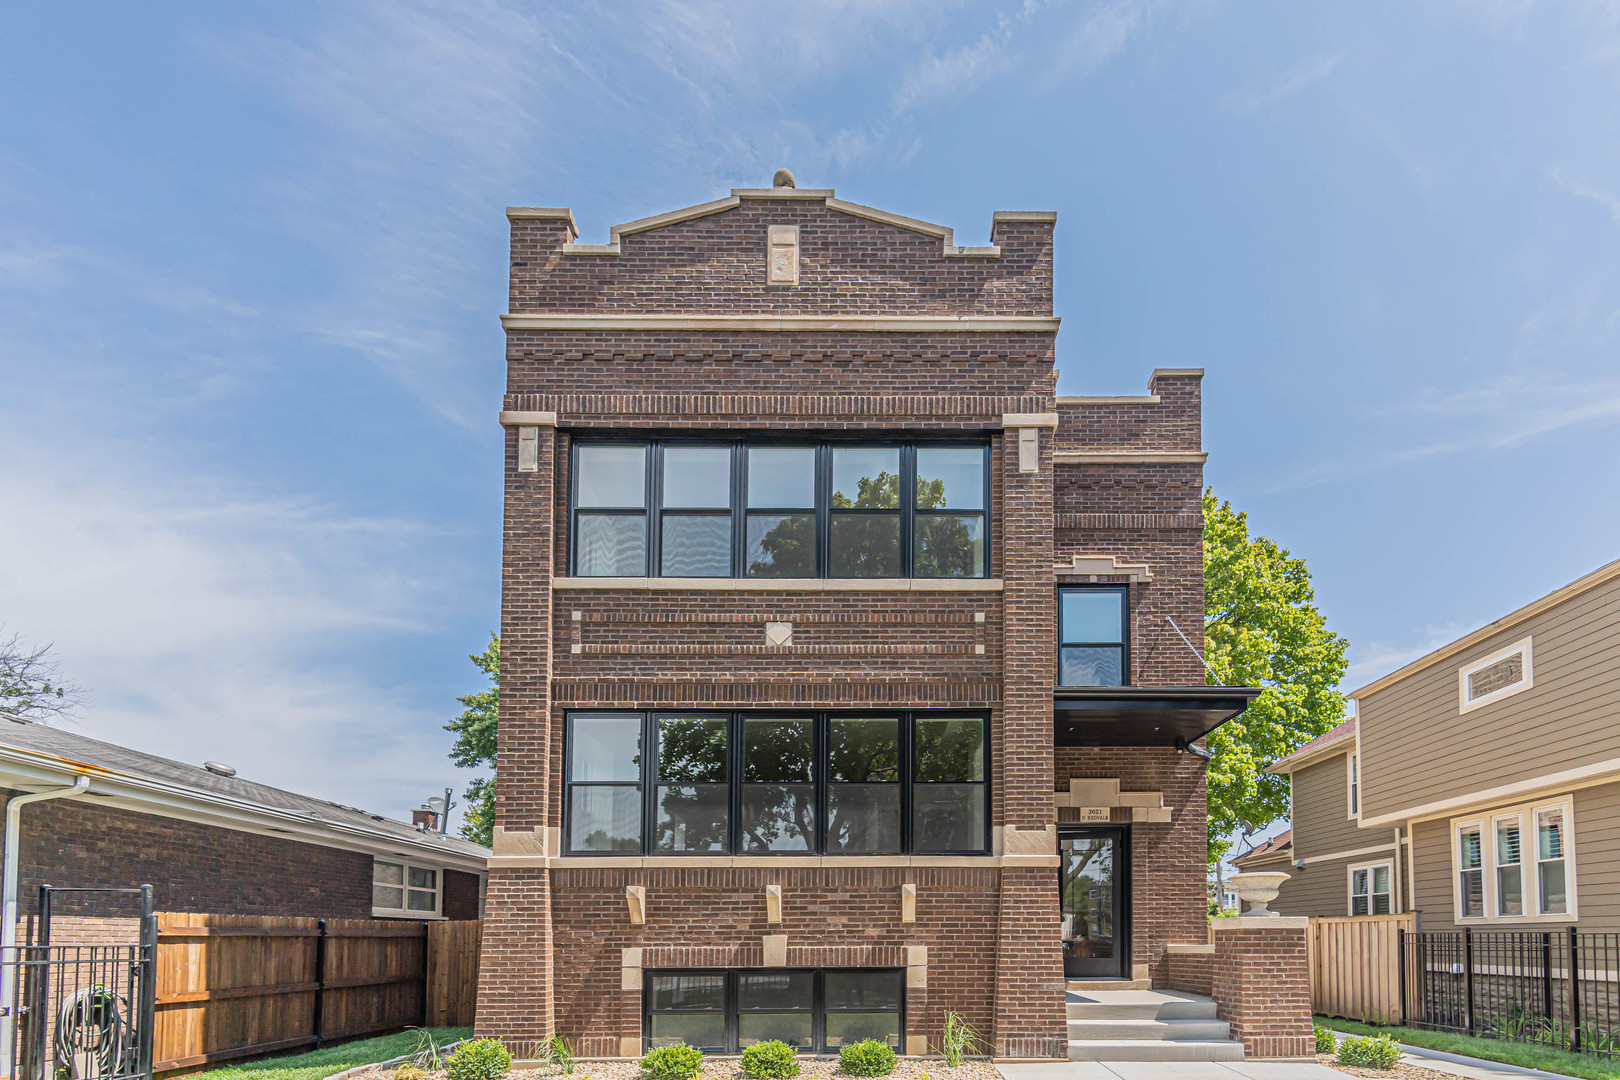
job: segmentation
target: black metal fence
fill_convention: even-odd
[[[1400,938],[1402,1011],[1409,1026],[1560,1047],[1620,1058],[1620,933],[1583,933],[1571,928],[1545,931],[1404,931]]]
[[[152,1068],[157,926],[150,885],[137,889],[58,889],[41,887],[38,925],[31,942],[6,949],[0,964],[0,1036],[11,1075],[19,1080],[150,1080]],[[57,944],[51,940],[53,906],[59,900],[85,901],[92,894],[140,900],[139,920],[113,920],[135,924],[124,942]]]

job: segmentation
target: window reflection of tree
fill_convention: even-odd
[[[1113,842],[1106,838],[1064,842],[1067,855],[1061,911],[1073,921],[1066,939],[1073,942],[1107,940],[1113,937],[1112,858]]]
[[[726,850],[729,817],[729,800],[726,784],[727,721],[716,718],[664,718],[659,721],[658,800],[658,820],[654,843],[659,850],[714,852]]]
[[[814,843],[813,722],[807,719],[749,719],[744,726],[744,790],[745,808],[742,843],[743,850],[809,850]]]
[[[864,789],[845,788],[846,795],[830,798],[827,850],[883,850],[898,847],[898,744],[899,724],[897,719],[834,720],[829,726],[828,782],[841,785],[875,785]],[[861,790],[861,797],[847,797]]]

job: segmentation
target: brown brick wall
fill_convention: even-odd
[[[1242,1041],[1248,1058],[1306,1058],[1315,1055],[1304,925],[1264,927],[1231,926],[1244,920],[1217,920],[1212,987],[1220,1018],[1229,1022],[1233,1038]]]
[[[1207,941],[1206,889],[1207,827],[1205,768],[1202,759],[1164,747],[1105,748],[1057,748],[1056,753],[1056,785],[1066,791],[1070,778],[1120,778],[1122,791],[1159,791],[1173,814],[1170,824],[1130,823],[1132,883],[1132,963],[1148,965],[1155,985],[1168,985],[1170,972],[1164,946],[1171,944],[1198,944]],[[1130,810],[1114,810],[1119,823],[1129,822]],[[1076,811],[1061,810],[1059,820],[1076,817]]]
[[[471,920],[479,918],[479,876],[447,869],[443,873],[444,879],[441,900],[441,913],[447,920]]]
[[[1162,790],[1178,815],[1172,824],[1135,828],[1138,958],[1162,977],[1164,943],[1202,940],[1204,795],[1201,763],[1156,750],[1053,751],[1051,691],[1055,680],[1055,562],[1072,554],[1113,554],[1152,565],[1153,581],[1133,590],[1132,678],[1147,685],[1202,683],[1198,658],[1166,633],[1166,613],[1187,629],[1202,626],[1199,465],[1057,466],[1053,449],[1198,450],[1200,401],[1196,375],[1157,376],[1158,405],[1056,405],[1055,333],[898,331],[566,330],[514,328],[507,333],[507,410],[556,412],[559,428],[541,430],[539,472],[516,472],[516,432],[507,435],[499,828],[506,832],[561,826],[561,719],[571,707],[977,707],[991,714],[993,822],[1040,830],[1058,819],[1052,795],[1072,767]],[[620,990],[621,949],[641,947],[649,958],[757,964],[761,936],[774,929],[788,935],[790,962],[834,954],[890,964],[903,944],[929,945],[928,987],[908,990],[908,1031],[936,1040],[944,1009],[960,1010],[1004,1056],[1064,1056],[1065,1027],[1054,866],[759,869],[491,868],[478,1027],[526,1054],[555,1029],[590,1053],[615,1053],[641,1030],[639,992]],[[992,446],[991,574],[1004,582],[1001,592],[553,590],[567,569],[568,457],[573,432],[702,430],[734,436],[756,430],[922,437],[929,432],[980,432]],[[512,312],[967,316],[1051,315],[1052,224],[1007,222],[995,228],[1000,257],[944,257],[938,238],[839,212],[810,197],[791,200],[744,198],[740,207],[623,238],[620,255],[563,255],[572,233],[562,219],[512,221]],[[800,225],[800,285],[765,285],[766,225]],[[1039,471],[1019,472],[1017,439],[1000,433],[1003,413],[1055,413],[1063,427],[1042,432]],[[623,888],[632,882],[647,886],[647,925],[629,925]],[[784,925],[764,924],[765,883],[784,885]],[[898,885],[919,883],[918,922],[899,925]],[[792,621],[794,645],[765,647],[764,621]]]
[[[372,855],[364,854],[102,806],[83,798],[31,804],[23,808],[19,862],[19,910],[26,915],[36,911],[39,884],[80,887],[153,885],[156,910],[290,916],[370,918],[371,912]],[[7,799],[22,792],[3,791]]]

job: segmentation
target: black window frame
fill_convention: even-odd
[[[1057,613],[1056,685],[1060,688],[1081,688],[1098,685],[1133,686],[1131,679],[1131,637],[1130,586],[1122,583],[1060,585],[1057,590]],[[1121,627],[1119,641],[1067,640],[1064,634],[1062,612],[1065,593],[1091,593],[1113,592],[1120,596]],[[1121,656],[1121,681],[1117,684],[1072,684],[1064,682],[1062,657],[1064,648],[1119,648]]]
[[[903,967],[774,967],[744,968],[684,967],[679,968],[648,968],[643,970],[641,1015],[643,1052],[652,1047],[652,980],[658,976],[703,975],[723,975],[725,979],[724,1000],[724,1016],[725,1046],[698,1048],[713,1053],[736,1054],[740,1052],[740,1023],[739,992],[740,976],[762,974],[812,974],[812,1044],[810,1048],[801,1048],[800,1053],[821,1055],[837,1053],[826,1045],[826,1018],[825,975],[846,973],[892,975],[899,982],[897,1053],[904,1053],[908,990]],[[657,1010],[666,1014],[685,1012],[708,1013],[713,1010]],[[872,1010],[832,1010],[835,1012]]]
[[[746,856],[768,858],[886,855],[984,856],[992,853],[994,783],[990,712],[977,709],[813,710],[791,709],[773,710],[661,709],[569,709],[564,719],[562,814],[561,831],[563,854],[572,857],[629,857],[690,858]],[[832,719],[895,718],[900,721],[899,771],[900,805],[900,845],[895,851],[827,852],[829,733]],[[658,719],[672,716],[727,719],[727,776],[729,819],[724,852],[655,851],[659,778]],[[742,847],[742,796],[744,785],[744,723],[749,719],[811,719],[813,747],[814,833],[808,850],[755,851]],[[640,716],[642,757],[639,783],[641,839],[638,850],[577,850],[572,847],[574,722],[583,716]],[[918,719],[954,719],[978,720],[982,729],[984,773],[982,784],[983,827],[980,847],[960,850],[916,850],[913,841],[915,767],[914,738]],[[609,783],[580,781],[580,785]]]
[[[646,447],[645,508],[584,508],[584,514],[643,515],[646,532],[643,577],[662,577],[663,489],[663,452],[666,447],[730,448],[731,579],[751,578],[747,571],[747,520],[750,513],[815,514],[815,573],[783,581],[831,578],[831,526],[834,513],[852,515],[899,515],[899,579],[914,578],[916,563],[915,539],[917,518],[977,517],[983,520],[982,553],[976,575],[930,578],[925,580],[984,580],[991,575],[993,524],[990,444],[986,439],[965,438],[911,439],[879,435],[833,439],[774,432],[728,439],[705,438],[697,432],[690,436],[631,436],[575,437],[570,444],[568,507],[569,547],[567,562],[569,575],[579,575],[579,465],[581,449],[601,446]],[[815,454],[815,506],[811,508],[751,507],[747,500],[748,447],[810,448]],[[968,448],[981,450],[983,461],[982,508],[919,510],[916,505],[916,450],[935,448]],[[831,505],[833,450],[858,448],[899,449],[898,507],[894,508],[834,510]],[[720,514],[721,509],[670,508],[671,515]]]

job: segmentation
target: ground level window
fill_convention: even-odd
[[[904,973],[902,969],[769,969],[653,971],[644,974],[644,1037],[649,1048],[684,1044],[708,1051],[733,1052],[762,1041],[778,1039],[807,1052],[837,1051],[845,1043],[874,1037],[899,1050],[903,1025]]]
[[[436,916],[440,909],[440,874],[439,869],[401,862],[375,859],[373,873],[373,914],[403,914],[417,917]]]

